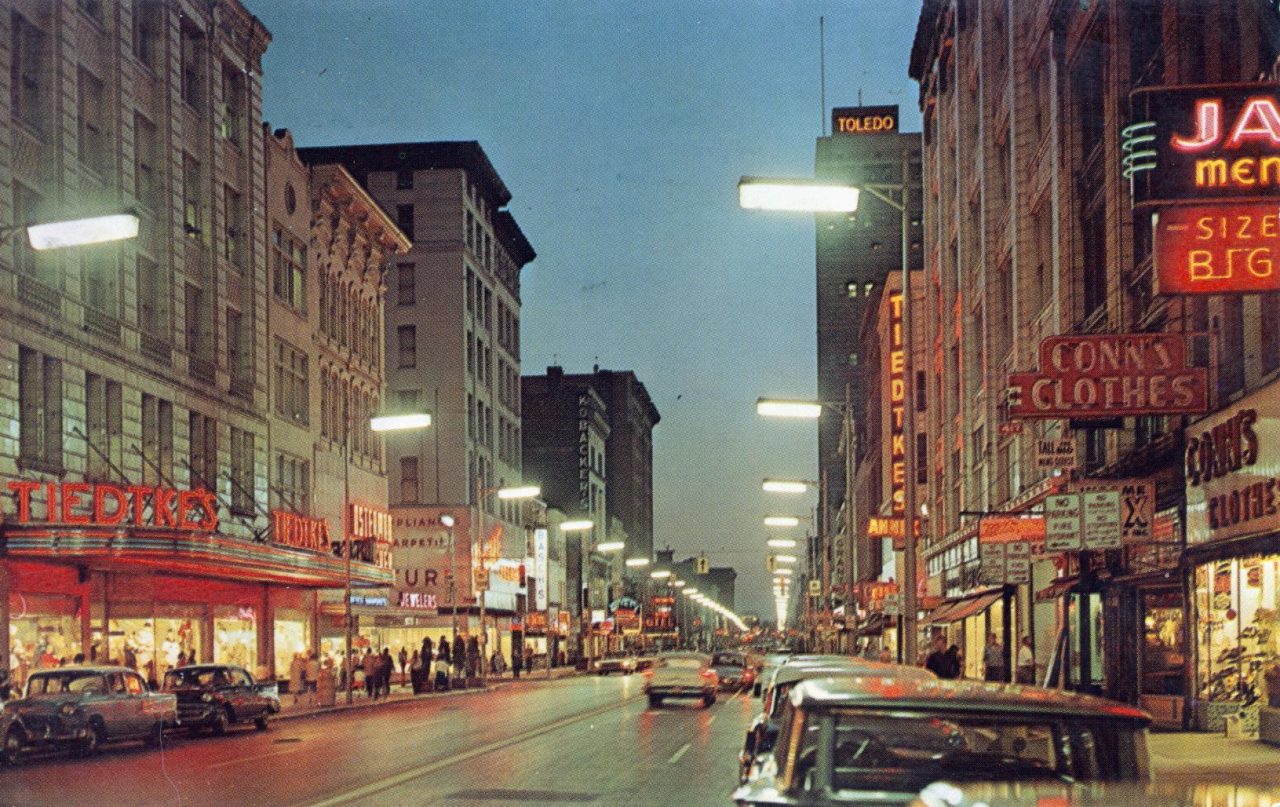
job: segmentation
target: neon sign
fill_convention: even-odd
[[[8,489],[15,494],[17,505],[17,521],[21,524],[39,522],[89,526],[120,526],[149,527],[208,532],[216,531],[218,525],[217,500],[213,492],[201,489],[183,490],[157,486],[76,482],[48,483],[34,481],[14,480],[8,483]],[[36,499],[41,493],[43,501]]]
[[[1280,290],[1280,218],[1280,203],[1265,203],[1178,207],[1161,210],[1154,217],[1154,258],[1157,280],[1157,292],[1163,294],[1189,294],[1256,293]]]
[[[894,133],[898,129],[899,109],[897,105],[888,105],[884,106],[850,107],[832,108],[832,133],[839,135],[873,134]]]
[[[328,553],[331,549],[331,541],[328,523],[325,519],[311,518],[280,510],[273,510],[271,514],[272,534],[274,542],[280,545]]]
[[[888,468],[890,477],[891,505],[893,514],[903,514],[905,507],[905,463],[906,447],[904,425],[905,389],[905,347],[903,327],[903,296],[900,291],[888,295],[888,349],[886,353],[887,365],[885,375],[888,380],[889,456]]]
[[[1131,177],[1135,205],[1156,205],[1203,201],[1232,201],[1272,199],[1280,183],[1280,84],[1238,84],[1140,89],[1131,94],[1132,117],[1137,122],[1125,129],[1125,151],[1143,155],[1139,161],[1127,157],[1127,176]]]

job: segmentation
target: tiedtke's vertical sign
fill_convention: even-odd
[[[1208,370],[1186,365],[1186,339],[1180,334],[1162,333],[1051,336],[1041,341],[1038,372],[1009,374],[1008,392],[1011,417],[1094,419],[1128,416],[1202,413],[1208,410]]]
[[[905,344],[903,326],[903,295],[899,290],[888,295],[888,329],[884,376],[888,381],[888,400],[885,409],[888,419],[889,440],[887,441],[889,486],[891,492],[892,512],[896,515],[903,515],[905,508],[905,463],[906,445],[904,427],[905,387]]]
[[[1187,505],[1186,540],[1188,544],[1198,544],[1244,536],[1265,534],[1280,530],[1280,382],[1274,382],[1229,407],[1188,427],[1185,434],[1184,472]]]

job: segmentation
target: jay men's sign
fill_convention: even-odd
[[[1256,83],[1139,89],[1130,94],[1132,124],[1124,129],[1125,174],[1131,178],[1135,207],[1210,202],[1274,201],[1280,188],[1280,85]]]
[[[1008,395],[1011,417],[1033,418],[1106,419],[1127,416],[1205,413],[1208,409],[1208,370],[1186,365],[1186,338],[1176,333],[1054,335],[1041,341],[1038,372],[1009,374]]]

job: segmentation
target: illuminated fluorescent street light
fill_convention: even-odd
[[[625,565],[628,567],[635,568],[647,566],[651,563],[648,558],[638,557],[634,558],[629,558],[625,560]]]
[[[768,399],[760,398],[757,402],[757,414],[762,416],[813,419],[818,418],[822,412],[822,404],[812,401]]]
[[[591,520],[581,519],[579,520],[567,520],[561,523],[559,528],[562,532],[585,531],[592,529],[595,523]]]
[[[793,573],[791,569],[783,568],[775,569],[774,574],[780,576],[789,576]]]
[[[658,569],[660,570],[655,570],[650,573],[651,578],[656,579],[664,579],[670,577],[672,573],[668,570]]]
[[[787,549],[794,548],[798,543],[793,539],[769,539],[767,542],[767,546],[771,548]]]
[[[798,525],[799,521],[798,517],[792,516],[776,516],[766,516],[764,520],[765,526],[774,527],[794,527]]]
[[[799,481],[795,481],[764,479],[762,485],[763,490],[767,492],[784,493],[805,493],[808,489],[807,483]]]
[[[671,584],[677,588],[683,588],[687,585],[685,581],[681,580],[676,580]]]
[[[693,597],[698,594],[699,594],[699,590],[696,588],[692,588],[686,587],[683,593],[687,596]]]
[[[605,542],[597,545],[596,551],[603,553],[619,551],[625,548],[625,543],[620,541],[616,541],[614,542]]]
[[[27,236],[32,249],[40,251],[52,249],[97,244],[129,239],[138,237],[139,216],[129,213],[123,213],[87,218],[32,225],[27,227]]]
[[[529,499],[538,497],[541,493],[540,487],[531,485],[506,488],[502,488],[497,491],[498,498],[504,500]]]
[[[796,556],[788,555],[775,555],[775,561],[778,563],[784,563],[789,564],[796,563],[798,559]]]
[[[370,429],[375,432],[389,432],[425,428],[430,426],[433,418],[427,413],[408,413],[406,414],[377,416],[370,419]]]
[[[855,187],[807,179],[774,179],[745,176],[738,183],[740,207],[744,209],[823,213],[852,213],[857,211],[860,190]]]

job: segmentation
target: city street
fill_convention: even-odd
[[[593,804],[670,805],[726,803],[736,780],[736,753],[759,700],[726,694],[709,710],[694,702],[679,702],[651,711],[641,693],[642,676],[578,677],[556,681],[512,682],[490,692],[402,702],[326,716],[278,721],[265,733],[242,729],[222,738],[171,735],[159,751],[134,744],[111,748],[91,760],[62,756],[32,759],[0,775],[0,803],[7,805],[93,804],[138,807],[145,805],[418,805]]]

